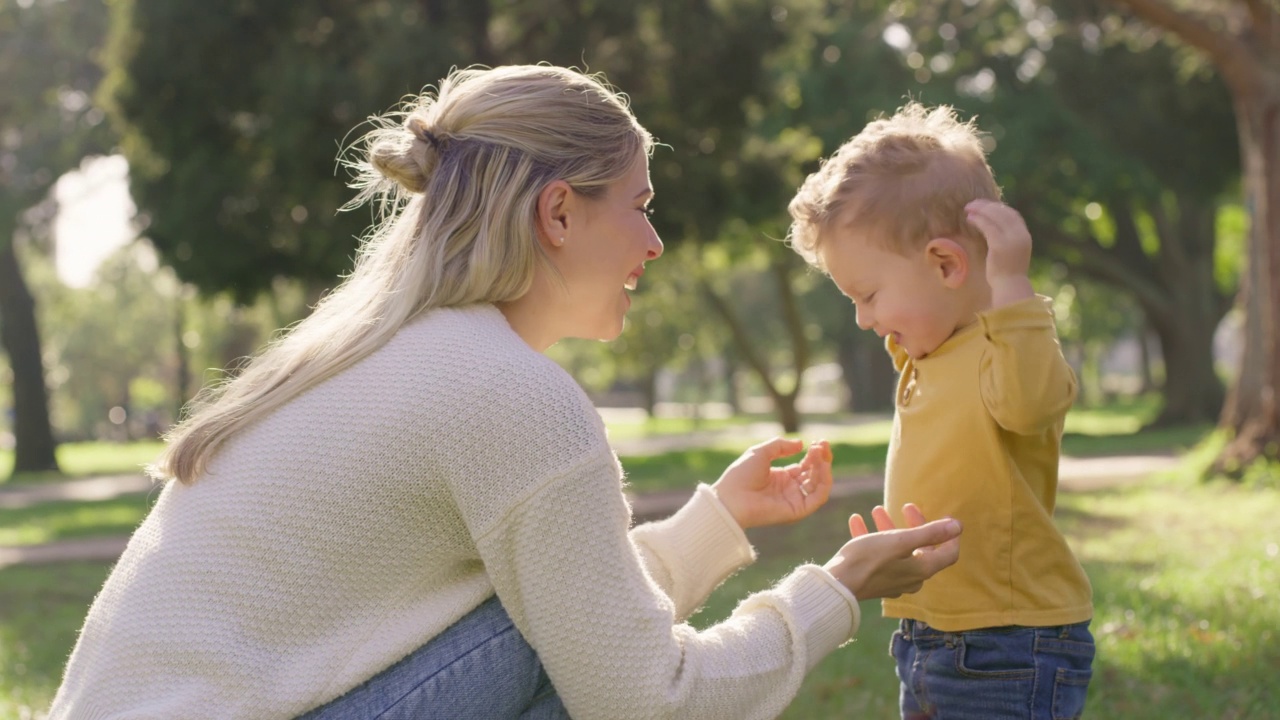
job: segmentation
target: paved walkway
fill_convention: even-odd
[[[1180,462],[1177,457],[1166,455],[1136,455],[1128,456],[1080,458],[1063,457],[1060,466],[1060,487],[1063,492],[1082,492],[1102,489],[1174,468]],[[0,489],[0,508],[23,508],[39,503],[63,500],[101,500],[156,490],[158,486],[142,475],[117,475],[13,488]],[[123,550],[128,538],[121,536],[60,541],[39,545],[0,546],[0,568],[17,564],[37,564],[72,560],[114,561]],[[668,515],[683,505],[693,491],[685,490],[640,494],[631,497],[633,510],[638,519],[653,519]],[[844,497],[863,492],[880,490],[883,481],[879,473],[837,478],[831,497]]]

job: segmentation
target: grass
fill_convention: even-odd
[[[1280,528],[1273,519],[1280,513],[1280,491],[1221,484],[1201,485],[1155,479],[1118,489],[1060,496],[1059,521],[1094,583],[1096,612],[1093,628],[1099,648],[1087,715],[1100,718],[1233,719],[1271,718],[1280,701],[1280,687],[1273,679],[1280,666],[1280,649],[1275,642],[1280,624]],[[784,718],[850,717],[897,718],[897,683],[886,648],[895,623],[879,617],[878,602],[863,602],[863,622],[856,641],[827,657],[810,675]],[[752,537],[762,560],[725,583],[693,622],[704,627],[727,616],[744,594],[768,587],[800,561],[824,562],[847,537],[845,520],[850,512],[866,512],[881,498],[877,492],[833,501],[812,518],[794,526],[753,531]]]
[[[63,666],[72,648],[88,607],[107,575],[109,565],[102,563],[68,563],[55,565],[31,567],[16,566],[0,569],[0,718],[29,719],[46,710],[59,684]]]
[[[153,495],[127,495],[110,500],[77,502],[47,502],[24,508],[12,509],[0,508],[0,546],[30,545],[68,539],[101,536],[117,536],[131,533],[140,523],[154,502]]]
[[[1118,489],[1060,496],[1059,520],[1094,582],[1099,655],[1090,692],[1090,717],[1251,719],[1268,717],[1280,701],[1280,689],[1272,681],[1280,666],[1275,634],[1280,626],[1280,534],[1274,519],[1280,512],[1280,488],[1203,484],[1171,476]],[[0,569],[0,717],[33,718],[49,704],[87,608],[109,571],[106,563],[71,563]],[[825,659],[809,677],[786,717],[896,718],[896,680],[886,650],[894,623],[879,617],[879,603],[866,602],[859,639]],[[834,500],[805,523],[751,531],[762,560],[728,581],[693,621],[703,627],[728,615],[746,593],[768,587],[801,561],[825,561],[847,538],[846,518],[852,511],[867,513],[880,497],[878,492]],[[19,510],[0,510],[0,546],[123,533],[137,526],[152,500],[140,495],[107,501],[45,504]],[[1073,455],[1179,451],[1203,437],[1205,428],[1136,431],[1143,424],[1142,407],[1072,412],[1064,449]],[[721,446],[622,459],[634,489],[643,492],[714,480],[746,445],[729,433]],[[159,443],[126,446],[97,443],[62,446],[59,459],[69,474],[130,472],[156,456]],[[887,421],[852,426],[833,437],[837,474],[848,475],[881,469],[890,426]],[[688,432],[676,422],[650,427],[654,434]],[[0,453],[0,478],[11,460]]]
[[[1141,422],[1133,422],[1132,415],[1083,411],[1068,417],[1069,430],[1063,437],[1063,454],[1071,456],[1099,456],[1150,453],[1182,454],[1195,447],[1213,429],[1208,426],[1176,427],[1141,430]],[[625,455],[620,458],[634,492],[647,492],[686,488],[697,482],[713,482],[752,440],[729,435],[709,447],[644,455]],[[835,462],[833,470],[837,477],[882,472],[892,426],[889,420],[853,425],[830,436]]]
[[[138,441],[130,443],[92,442],[63,443],[58,446],[56,456],[62,473],[21,473],[11,478],[13,463],[13,451],[0,449],[0,483],[26,483],[56,481],[77,477],[141,472],[142,467],[155,459],[164,445],[159,441]]]

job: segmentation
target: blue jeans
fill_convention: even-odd
[[[533,649],[525,642],[495,595],[410,655],[337,699],[302,716],[300,720],[352,720],[449,719],[454,720],[518,718],[522,720],[561,720],[569,717]]]
[[[1004,719],[1067,720],[1082,717],[1095,649],[1088,622],[1054,627],[996,627],[953,633],[943,632],[916,620],[902,620],[890,644],[900,682],[900,707],[903,720],[991,720]]]

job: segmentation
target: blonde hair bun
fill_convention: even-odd
[[[439,142],[437,134],[430,129],[429,122],[420,110],[409,115],[401,128],[382,128],[375,138],[370,138],[368,148],[369,164],[384,178],[394,183],[409,193],[420,194],[424,192],[439,161]]]

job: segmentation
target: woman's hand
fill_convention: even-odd
[[[893,597],[918,591],[926,580],[941,570],[955,563],[959,554],[960,523],[952,518],[926,522],[922,513],[913,503],[902,508],[910,528],[897,530],[884,507],[878,506],[872,511],[878,532],[870,533],[860,515],[850,516],[850,530],[853,537],[824,567],[860,600],[884,597]]]
[[[824,504],[829,496],[832,484],[831,464],[832,455],[829,443],[824,440],[812,443],[800,462],[782,467],[772,467],[775,460],[796,454],[804,448],[804,441],[780,438],[774,438],[749,449],[728,467],[713,487],[718,497],[743,529],[760,526],[792,522],[806,517]]]

